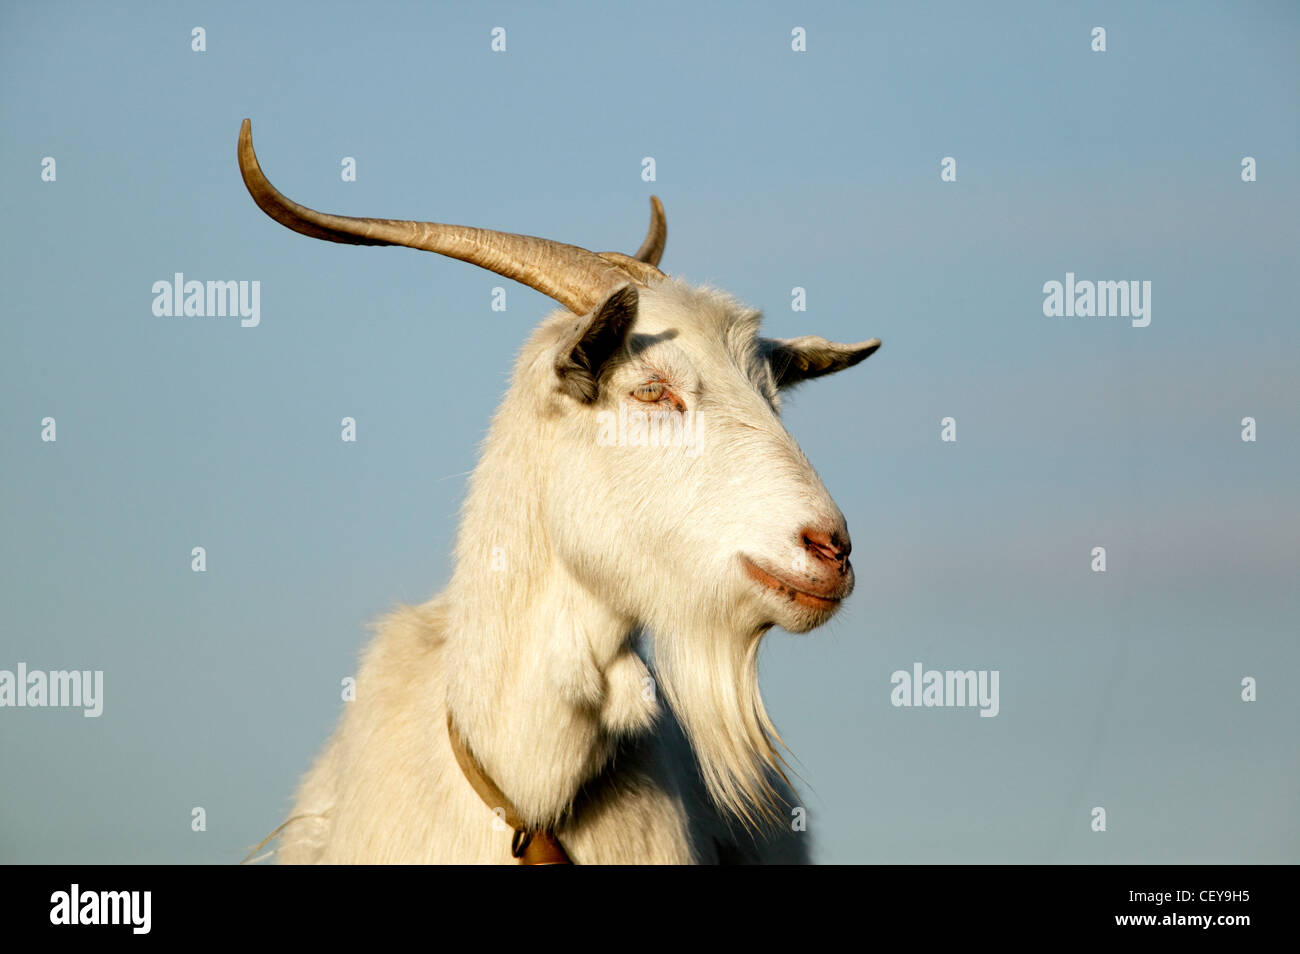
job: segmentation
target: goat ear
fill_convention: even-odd
[[[791,339],[761,339],[761,346],[768,359],[778,388],[789,387],[805,380],[833,373],[857,364],[873,354],[882,344],[878,338],[854,344],[836,343],[819,336],[810,335]]]
[[[616,289],[588,315],[578,318],[571,334],[560,347],[555,364],[555,369],[562,390],[583,403],[594,402],[598,394],[598,382],[602,367],[624,343],[637,314],[638,294],[634,285],[626,284]]]

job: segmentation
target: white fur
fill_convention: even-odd
[[[611,364],[594,404],[582,403],[556,387],[556,352],[579,319],[565,310],[546,318],[526,344],[482,450],[463,509],[452,579],[442,593],[422,606],[401,608],[383,620],[363,659],[354,700],[306,778],[278,851],[284,862],[510,862],[511,835],[465,781],[450,751],[445,725],[447,708],[485,769],[531,824],[552,825],[576,863],[807,860],[808,834],[789,830],[793,795],[780,776],[771,727],[757,692],[756,658],[759,639],[773,625],[804,632],[828,617],[778,597],[740,572],[739,553],[786,567],[801,527],[844,521],[817,475],[779,420],[779,396],[757,336],[759,315],[722,293],[667,280],[643,289],[629,344]],[[703,433],[699,453],[683,448],[601,446],[596,439],[598,413],[615,410],[647,376],[661,376],[696,415]],[[637,648],[652,641],[656,684]]]

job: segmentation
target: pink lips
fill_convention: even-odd
[[[796,583],[758,565],[749,557],[742,555],[742,563],[749,576],[762,585],[788,598],[801,605],[820,610],[834,609],[852,589],[851,577],[830,581],[821,585],[807,581]]]

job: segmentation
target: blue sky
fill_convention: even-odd
[[[268,177],[294,199],[331,212],[460,222],[629,252],[642,240],[651,191],[665,200],[670,273],[723,287],[764,312],[768,333],[885,341],[868,363],[799,391],[785,418],[850,522],[859,587],[839,619],[805,637],[773,632],[762,656],[765,702],[798,760],[819,859],[832,862],[1300,862],[1297,438],[1298,11],[1294,4],[747,4],[347,5],[7,3],[0,12],[4,314],[0,335],[0,667],[104,669],[105,713],[0,708],[0,823],[0,860],[232,862],[284,818],[295,783],[331,730],[370,620],[397,601],[424,601],[447,580],[457,504],[516,349],[551,302],[513,285],[504,314],[488,308],[495,275],[422,253],[311,242],[271,223],[245,193],[234,160],[239,121],[248,115]],[[927,668],[1000,670],[1001,713],[892,707],[889,675],[920,660]],[[1042,285],[1071,271],[1083,279],[1152,281],[1152,323],[1043,317]],[[186,277],[261,281],[261,323],[154,317],[152,282]],[[355,446],[337,439],[343,415],[360,422]],[[208,572],[189,571],[193,545],[207,547]],[[491,27],[507,28],[507,52],[489,51]],[[1240,701],[1244,676],[1259,679],[1258,702]],[[791,287],[807,288],[808,311],[790,311]],[[1095,545],[1108,549],[1107,573],[1089,571]],[[957,158],[957,182],[939,181],[942,157]],[[357,182],[340,181],[341,157],[357,158]],[[57,418],[58,442],[40,441],[42,417]],[[1258,182],[1241,182],[1241,157],[1257,159]],[[938,440],[944,416],[957,419],[957,443]],[[190,831],[191,807],[207,809],[208,831]],[[807,29],[807,53],[790,51],[792,27]],[[1107,28],[1107,52],[1090,51],[1092,27]],[[1240,441],[1242,417],[1258,420],[1258,441]],[[1090,830],[1092,807],[1107,808],[1108,831]],[[657,182],[641,181],[641,157],[656,157]],[[206,28],[207,52],[190,51],[192,27]],[[57,159],[57,181],[40,180],[44,156]]]

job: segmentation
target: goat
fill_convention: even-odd
[[[381,621],[358,670],[355,699],[301,784],[277,851],[282,862],[550,863],[687,863],[807,861],[807,836],[788,822],[795,799],[776,747],[781,741],[759,698],[757,655],[761,638],[774,624],[800,634],[825,623],[854,588],[846,519],[779,418],[783,390],[856,364],[878,350],[879,339],[843,345],[815,336],[779,340],[759,336],[761,314],[721,291],[670,278],[657,268],[667,236],[661,203],[653,197],[650,232],[637,254],[602,253],[539,238],[436,223],[346,217],[316,212],[283,197],[262,174],[245,118],[237,141],[240,174],[258,207],[299,234],[339,243],[408,246],[467,261],[541,291],[563,307],[543,320],[522,349],[468,485],[448,587],[424,605],[400,607]],[[659,438],[647,439],[655,420],[673,423]]]

